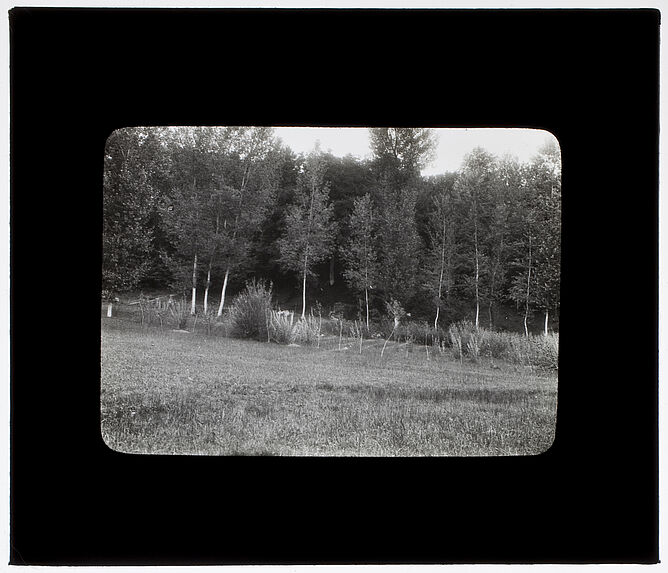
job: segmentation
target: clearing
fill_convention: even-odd
[[[147,328],[122,319],[102,319],[101,358],[101,426],[103,438],[111,449],[131,453],[229,455],[364,456],[454,456],[533,455],[546,451],[554,440],[557,397],[557,375],[502,363],[494,365],[453,361],[446,353],[426,352],[425,347],[389,344],[381,360],[382,341],[368,341],[360,355],[354,346],[339,352],[336,339],[326,341],[319,347],[290,347],[202,334]]]

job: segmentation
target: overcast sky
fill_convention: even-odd
[[[465,155],[479,145],[491,153],[500,157],[506,154],[511,154],[523,162],[529,161],[546,141],[556,139],[549,132],[541,130],[523,129],[479,128],[473,129],[435,129],[438,141],[435,161],[421,173],[426,176],[458,170]],[[364,128],[326,128],[280,127],[275,129],[278,136],[294,151],[307,153],[313,150],[316,141],[320,141],[320,146],[323,151],[331,150],[336,157],[351,154],[360,158],[370,157],[368,130]]]

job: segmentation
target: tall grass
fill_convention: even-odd
[[[213,334],[268,341],[286,345],[295,344],[349,350],[353,343],[360,353],[385,341],[381,355],[391,340],[390,348],[399,343],[408,354],[415,345],[425,346],[427,358],[435,352],[442,356],[450,356],[461,362],[465,359],[476,362],[482,359],[505,361],[512,364],[558,371],[559,333],[526,336],[520,333],[494,331],[483,327],[476,328],[472,322],[465,320],[452,323],[446,331],[424,322],[406,321],[396,326],[389,317],[384,317],[367,327],[363,322],[339,317],[324,318],[320,311],[316,317],[313,313],[302,320],[289,313],[272,310],[272,286],[252,281],[234,300],[228,312],[221,320],[212,313],[190,316],[190,306],[186,298],[164,297],[150,298],[142,295],[137,302],[118,307],[116,316],[130,315],[145,327],[167,325],[175,329],[186,329]]]
[[[477,328],[469,321],[460,321],[451,325],[448,331],[453,354],[456,358],[462,360],[465,356],[474,360],[484,356],[493,359],[501,359],[516,364],[553,370],[558,370],[558,359],[559,337],[558,333],[551,333],[547,335],[532,335],[528,337],[518,333],[498,332],[482,328]]]
[[[187,325],[190,309],[186,301],[184,296],[180,299],[176,299],[172,296],[157,297],[153,298],[147,296],[141,293],[136,303],[139,313],[142,326],[150,326],[158,323],[161,328],[166,324],[175,329],[185,329]]]
[[[264,283],[254,281],[247,283],[244,290],[236,296],[229,310],[230,332],[235,337],[265,341],[269,339],[268,324],[271,311],[272,295],[271,284],[268,288]]]
[[[312,315],[307,316],[303,319],[300,318],[295,321],[293,313],[285,314],[275,311],[270,311],[268,315],[268,339],[281,344],[296,344],[311,345],[319,343],[321,335],[321,319]]]

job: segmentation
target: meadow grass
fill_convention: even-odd
[[[462,362],[415,345],[391,343],[380,359],[383,340],[364,340],[362,354],[355,343],[340,352],[338,337],[324,337],[319,346],[289,346],[156,328],[148,329],[123,319],[103,319],[101,347],[101,426],[103,438],[110,448],[121,452],[217,455],[429,456],[533,455],[546,451],[554,440],[558,376],[513,365]]]

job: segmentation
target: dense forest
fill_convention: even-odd
[[[428,177],[419,174],[432,157],[436,143],[434,131],[421,128],[370,128],[371,158],[337,157],[316,147],[307,155],[294,153],[267,127],[154,127],[117,129],[107,140],[104,161],[102,290],[105,297],[115,297],[124,293],[161,292],[183,295],[191,302],[191,312],[223,314],[233,296],[251,279],[271,284],[276,304],[304,316],[314,308],[367,322],[380,318],[392,307],[439,328],[461,318],[489,328],[543,331],[558,330],[561,220],[561,167],[559,147],[551,140],[526,164],[510,156],[496,157],[480,147],[468,154],[457,172]]]

